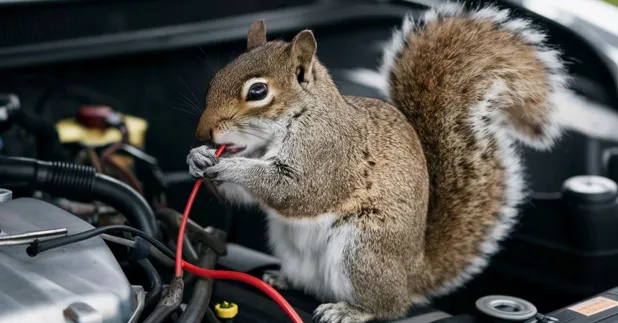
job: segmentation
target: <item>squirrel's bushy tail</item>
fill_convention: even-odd
[[[417,130],[426,155],[430,178],[430,209],[427,222],[425,257],[430,284],[434,295],[441,294],[461,285],[485,267],[489,257],[497,251],[499,241],[506,236],[515,222],[516,208],[524,198],[523,171],[515,144],[517,140],[538,149],[548,149],[561,134],[558,122],[558,97],[566,93],[567,77],[558,51],[545,44],[546,36],[525,19],[512,17],[509,11],[491,7],[468,10],[458,4],[450,3],[428,10],[418,22],[407,16],[401,29],[394,32],[390,45],[385,50],[381,72],[387,81],[386,93],[394,105],[404,113]]]

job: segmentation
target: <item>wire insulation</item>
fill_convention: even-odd
[[[179,226],[176,249],[175,270],[175,277],[182,277],[182,255],[184,239],[184,235],[186,228],[187,223],[193,204],[201,185],[203,181],[199,178],[195,183],[184,210],[183,215],[181,222]],[[225,149],[225,145],[220,145],[215,154],[218,159]]]
[[[281,294],[277,292],[274,288],[263,281],[250,275],[244,273],[231,271],[203,269],[182,260],[182,246],[184,234],[189,215],[196,196],[202,184],[202,180],[198,179],[195,183],[184,210],[183,215],[179,229],[176,254],[176,262],[175,275],[179,278],[182,274],[182,268],[191,273],[205,278],[223,280],[232,280],[242,282],[253,286],[263,292],[282,308],[282,309],[294,323],[303,323],[302,319],[294,309]],[[225,145],[221,145],[217,150],[215,156],[218,158],[225,149]]]
[[[253,286],[261,291],[269,297],[275,302],[276,302],[294,323],[303,323],[303,321],[293,308],[281,294],[277,292],[274,288],[263,281],[255,277],[245,273],[221,270],[211,270],[198,267],[183,261],[182,265],[185,270],[195,275],[207,278],[219,280],[232,280],[242,282]]]

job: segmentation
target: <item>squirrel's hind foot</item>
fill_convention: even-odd
[[[366,312],[345,302],[340,302],[338,303],[329,303],[318,306],[313,315],[313,321],[316,323],[364,323],[373,320],[375,316]]]
[[[262,276],[262,280],[273,287],[278,290],[288,290],[289,288],[289,284],[286,278],[280,271],[276,270],[266,270]]]

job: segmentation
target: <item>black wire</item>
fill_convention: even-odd
[[[132,227],[121,225],[112,225],[93,229],[79,233],[65,236],[63,237],[42,241],[36,240],[27,248],[27,254],[33,257],[40,253],[55,248],[82,241],[99,235],[104,233],[117,232],[127,232],[141,237],[150,243],[171,259],[175,259],[175,253],[168,248],[162,243],[151,236],[142,231]]]
[[[160,298],[162,293],[162,281],[160,276],[151,262],[148,259],[144,258],[138,261],[139,266],[140,265],[147,276],[151,284],[151,287],[146,297],[145,305],[145,309],[151,310],[149,309],[156,304]]]
[[[201,279],[195,283],[191,297],[188,302],[185,310],[179,318],[178,317],[177,323],[184,323],[201,322],[205,315],[208,309],[208,304],[210,303],[213,289],[213,279]],[[210,248],[204,245],[197,264],[201,268],[214,268],[218,259],[218,255]],[[214,229],[213,238],[220,241],[225,240],[226,236],[222,231]]]

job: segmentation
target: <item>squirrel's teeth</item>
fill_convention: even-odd
[[[226,147],[224,151],[229,154],[235,154],[240,152],[246,149],[246,147],[242,146],[230,145],[226,145]]]

